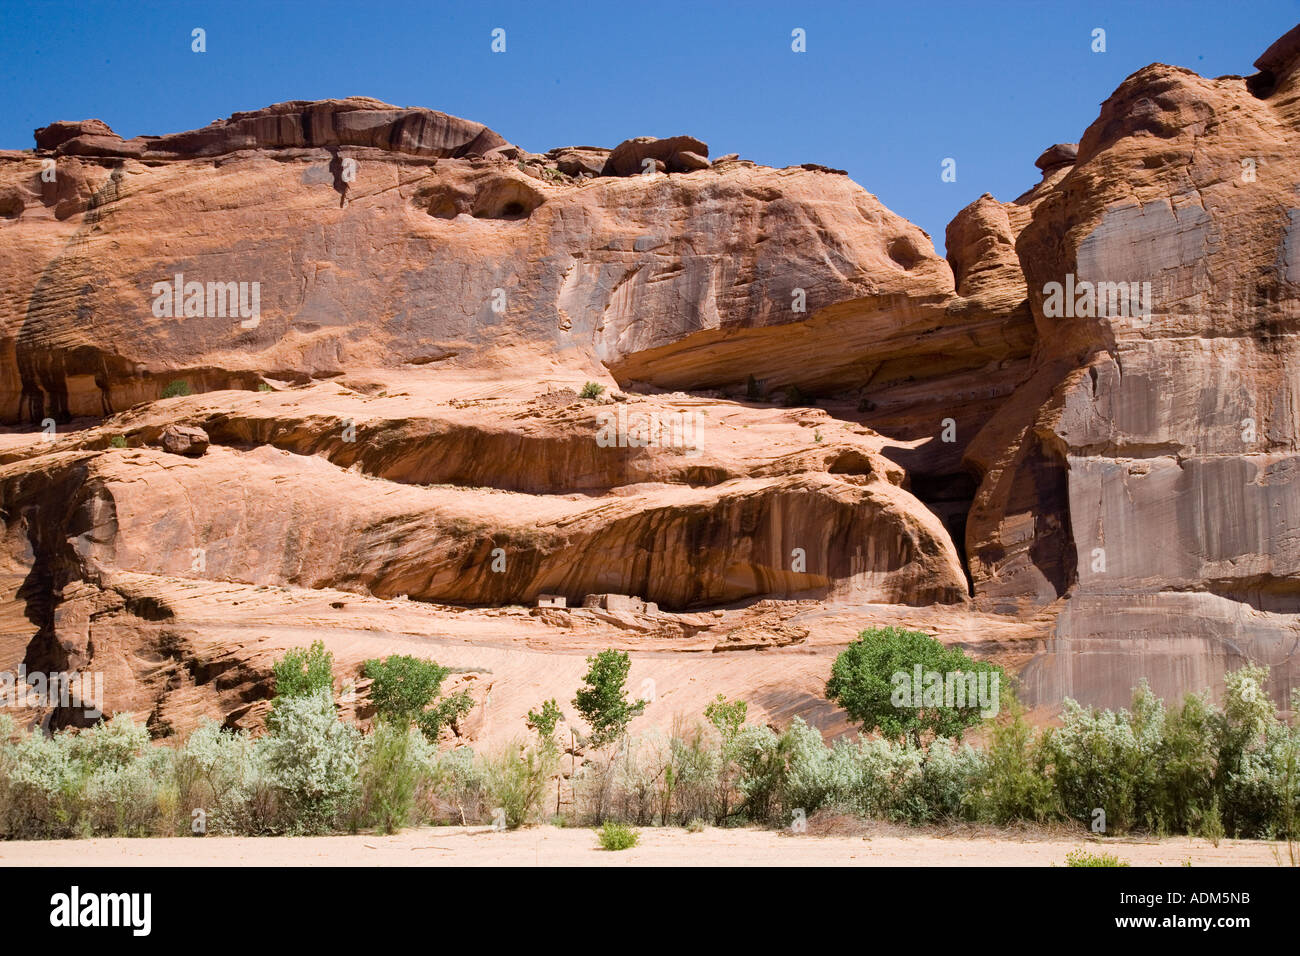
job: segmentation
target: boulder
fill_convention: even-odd
[[[641,137],[624,141],[612,150],[603,169],[603,174],[610,176],[632,176],[644,171],[643,161],[648,158],[662,164],[665,171],[672,173],[688,172],[701,167],[693,164],[708,156],[708,145],[690,136],[676,136],[663,139],[651,137]],[[692,153],[692,158],[684,159],[682,153]]]
[[[546,157],[552,161],[560,171],[570,176],[601,176],[611,150],[594,147],[564,147],[546,152]]]
[[[677,154],[676,159],[687,171],[699,170],[711,168],[709,160],[705,157],[690,151],[684,150]]]
[[[1058,168],[1074,164],[1077,158],[1078,152],[1078,144],[1055,144],[1043,152],[1035,161],[1035,166],[1044,172],[1048,173]]]
[[[103,121],[94,119],[76,121],[57,121],[34,131],[37,150],[53,150],[72,139],[83,136],[104,137],[120,140],[121,138]]]
[[[206,431],[197,427],[172,424],[164,427],[159,440],[160,446],[168,453],[190,457],[201,457],[209,446],[209,437]]]

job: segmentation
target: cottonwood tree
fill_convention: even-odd
[[[451,671],[433,662],[405,655],[392,655],[383,660],[373,659],[364,662],[364,674],[371,679],[370,697],[379,719],[393,722],[405,728],[415,724],[431,743],[436,743],[441,729],[467,714],[473,704],[469,694],[463,691],[438,699],[442,682]]]
[[[587,660],[589,667],[584,684],[577,692],[572,704],[592,729],[588,741],[598,748],[624,742],[630,721],[644,710],[646,701],[628,702],[625,685],[630,667],[630,656],[608,648]],[[610,746],[607,762],[598,772],[596,792],[596,823],[604,820],[608,812],[613,776],[613,768],[620,746]]]
[[[586,685],[579,689],[573,701],[573,705],[591,728],[590,742],[599,747],[622,739],[631,720],[643,712],[646,701],[628,702],[625,685],[630,666],[630,659],[628,653],[607,649],[592,657],[587,657],[589,668],[584,680]]]
[[[980,702],[967,700],[965,706],[957,706],[943,695],[931,695],[929,680],[918,700],[909,688],[918,664],[926,678],[936,674],[942,677],[988,673],[985,683],[1002,680],[1002,667],[970,659],[960,649],[948,647],[923,632],[892,626],[867,629],[835,659],[826,689],[827,698],[838,703],[864,731],[879,730],[884,737],[901,740],[910,739],[918,747],[924,735],[959,739],[964,729],[983,720]],[[908,686],[905,703],[899,702],[900,675],[906,675]]]

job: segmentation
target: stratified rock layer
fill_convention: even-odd
[[[1300,465],[1294,347],[1300,286],[1299,33],[1293,30],[1260,58],[1256,76],[1210,79],[1156,64],[1125,80],[1078,143],[1053,145],[1036,161],[1043,181],[1010,204],[981,196],[947,227],[947,255],[841,173],[815,164],[776,170],[726,156],[687,136],[529,153],[475,122],[361,98],[279,104],[184,133],[123,140],[97,119],[41,128],[35,153],[0,153],[0,417],[11,426],[0,443],[0,666],[106,671],[110,709],[142,713],[159,734],[184,728],[203,713],[246,727],[261,720],[270,658],[325,627],[344,670],[414,640],[464,662],[479,647],[498,675],[461,683],[521,706],[571,690],[528,683],[539,672],[569,681],[584,652],[608,645],[710,655],[709,677],[775,720],[799,713],[833,731],[844,723],[821,697],[825,664],[858,625],[899,622],[928,629],[1020,670],[1028,702],[1052,708],[1065,696],[1117,705],[1144,675],[1164,695],[1211,686],[1246,659],[1272,664],[1277,696],[1296,680],[1300,610]],[[545,594],[565,597],[568,608],[520,609]],[[507,733],[481,716],[456,733]],[[76,722],[67,708],[30,717]]]
[[[1118,704],[1127,685],[1116,676],[1151,674],[1166,691],[1213,685],[1226,669],[1251,660],[1272,664],[1278,698],[1294,683],[1300,597],[1300,427],[1296,415],[1300,270],[1295,265],[1300,107],[1293,94],[1300,51],[1300,27],[1257,63],[1269,77],[1206,79],[1177,67],[1149,66],[1124,81],[1080,140],[1074,163],[1029,194],[1034,213],[1015,241],[1040,343],[1030,378],[976,442],[984,477],[967,531],[977,596],[986,604],[1064,601],[1049,653],[1024,674],[1032,695],[1051,700],[1066,694]],[[1094,309],[1081,294],[1069,310],[1048,302],[1052,283],[1091,284],[1099,295]],[[1124,290],[1147,288],[1150,302],[1137,309]]]

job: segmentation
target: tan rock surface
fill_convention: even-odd
[[[952,220],[944,260],[925,235],[840,173],[815,164],[774,170],[728,156],[708,165],[706,145],[689,137],[527,153],[476,122],[362,99],[283,103],[184,133],[122,141],[100,121],[59,122],[38,131],[38,152],[0,152],[0,515],[0,666],[104,671],[110,712],[132,710],[165,734],[208,714],[245,727],[260,723],[275,655],[324,635],[347,682],[365,659],[404,648],[455,667],[478,706],[454,733],[472,741],[513,736],[541,698],[570,699],[588,653],[610,645],[633,651],[633,678],[658,688],[648,722],[697,713],[719,692],[747,697],[759,719],[807,718],[834,734],[846,724],[821,695],[832,655],[867,623],[919,626],[1022,671],[1027,701],[1049,713],[1065,695],[1115,705],[1143,675],[1163,694],[1214,687],[1226,669],[1251,659],[1273,664],[1276,695],[1295,682],[1300,569],[1294,336],[1300,285],[1296,150],[1300,127],[1299,32],[1263,55],[1257,76],[1205,79],[1175,67],[1152,65],[1124,81],[1077,144],[1052,146],[1038,159],[1043,181],[1009,204],[984,195]],[[1150,315],[1057,315],[1047,307],[1049,282],[1150,282]],[[167,430],[200,429],[211,443],[201,458],[160,451]],[[590,594],[634,595],[641,603],[582,607]],[[567,609],[533,607],[541,594],[564,596]],[[74,722],[67,709],[23,717]]]
[[[1299,27],[1261,59],[1271,77],[1206,79],[1178,67],[1153,65],[1126,79],[1079,142],[1077,157],[1063,174],[1049,166],[1016,243],[1039,336],[1033,375],[980,437],[969,460],[987,470],[968,529],[976,591],[990,607],[1009,600],[1049,603],[1069,593],[1048,654],[1026,676],[1049,696],[1069,694],[1118,703],[1127,676],[1161,670],[1160,687],[1212,686],[1227,668],[1252,660],[1273,664],[1277,697],[1295,682],[1296,613],[1300,611],[1300,526],[1295,379],[1300,272],[1295,266],[1300,109],[1290,91],[1300,60]],[[1150,314],[1133,316],[1108,299],[1091,315],[1049,316],[1046,285],[1069,277],[1079,283],[1150,283]]]

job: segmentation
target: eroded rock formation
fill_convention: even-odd
[[[1277,696],[1296,680],[1300,616],[1300,502],[1294,343],[1300,287],[1296,151],[1300,128],[1300,30],[1261,56],[1256,76],[1206,79],[1176,67],[1150,66],[1125,80],[1078,143],[1050,146],[1037,161],[1043,181],[1011,203],[981,196],[949,224],[945,260],[925,235],[836,170],[758,167],[685,136],[531,154],[477,123],[360,98],[278,104],[186,133],[122,140],[100,121],[58,122],[37,131],[37,151],[0,153],[0,416],[9,426],[0,438],[0,667],[105,671],[109,709],[145,714],[161,734],[208,714],[245,726],[260,720],[273,655],[326,633],[344,671],[399,646],[457,663],[461,680],[525,711],[580,665],[582,651],[612,644],[689,655],[712,649],[706,682],[651,654],[645,665],[678,675],[677,700],[651,710],[663,720],[724,690],[743,693],[774,720],[800,713],[833,730],[843,725],[820,695],[830,657],[863,624],[910,622],[1020,669],[1028,701],[1051,709],[1066,695],[1116,705],[1142,675],[1164,694],[1208,687],[1246,658],[1273,664]],[[638,595],[640,611],[581,606],[591,594]],[[509,726],[482,707],[458,730],[473,737]],[[568,602],[525,612],[543,594]],[[74,721],[58,707],[31,718]]]

